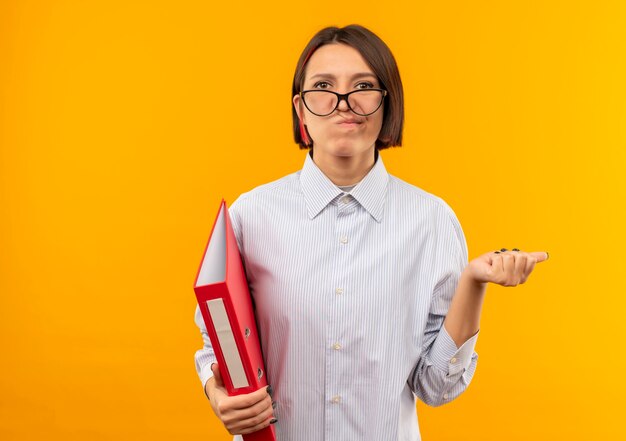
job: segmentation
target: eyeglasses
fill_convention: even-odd
[[[316,116],[327,116],[334,112],[342,100],[345,100],[349,109],[354,113],[360,116],[367,116],[376,112],[382,104],[384,99],[387,95],[387,91],[382,89],[368,88],[370,89],[358,89],[345,94],[341,94],[327,90],[306,90],[299,93],[307,109]]]

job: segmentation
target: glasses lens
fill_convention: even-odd
[[[369,90],[365,89],[352,92],[348,98],[349,104],[354,113],[364,116],[374,113],[379,107],[382,101],[383,95],[381,91],[377,90]]]
[[[322,90],[317,91],[307,91],[304,95],[304,100],[308,109],[315,114],[320,115],[327,115],[333,112],[337,104],[338,99],[336,95]]]

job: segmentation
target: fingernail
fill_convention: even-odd
[[[273,390],[271,386],[272,385],[268,385],[266,389],[267,393],[270,395],[271,398],[273,391]]]
[[[504,252],[509,251],[505,248],[503,248],[499,251]]]
[[[275,424],[278,420],[276,418],[272,418],[274,419],[270,420],[269,424]]]
[[[272,408],[275,409],[277,405],[276,402],[272,401]]]
[[[520,250],[516,248],[513,248],[512,251],[516,251],[519,252]]]

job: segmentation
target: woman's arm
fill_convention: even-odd
[[[461,347],[467,340],[478,332],[479,328],[481,312],[487,284],[474,281],[466,268],[462,274],[456,290],[447,315],[443,325],[450,336],[454,341],[457,347]]]

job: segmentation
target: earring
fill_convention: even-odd
[[[302,140],[306,146],[307,146],[311,145],[311,141],[309,137],[305,126],[302,120],[303,119],[299,119],[299,125],[300,133]]]

